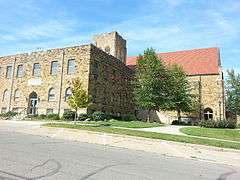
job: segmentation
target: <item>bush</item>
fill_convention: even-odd
[[[60,118],[58,114],[48,114],[47,116],[46,114],[46,119],[53,120],[60,120]]]
[[[102,112],[98,111],[94,112],[91,116],[91,120],[96,121],[100,121],[108,119],[107,118],[106,114]]]
[[[236,128],[237,124],[236,120],[230,119],[222,119],[224,120],[216,121],[216,128],[228,128],[232,129]]]
[[[78,120],[81,121],[83,121],[89,118],[89,115],[87,114],[79,114],[78,116]]]
[[[36,118],[41,119],[46,119],[46,115],[45,114],[41,114]]]
[[[121,119],[121,120],[126,121],[137,121],[137,118],[133,115],[123,115]]]
[[[16,112],[8,111],[9,112],[0,114],[1,117],[12,117],[17,115],[17,113]]]
[[[212,120],[201,120],[199,123],[199,125],[200,127],[213,128],[216,126],[216,122]]]
[[[199,122],[199,126],[209,128],[228,128],[232,129],[236,128],[237,124],[235,120],[229,119],[225,119],[221,120],[216,120],[218,121],[210,120],[203,120]]]
[[[189,125],[191,125],[191,122],[187,122],[181,121],[179,122],[178,120],[174,120],[172,123],[172,125],[186,125],[184,126]]]
[[[75,112],[73,111],[67,111],[66,113],[65,111],[62,117],[63,120],[73,121],[75,117]]]

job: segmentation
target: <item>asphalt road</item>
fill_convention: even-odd
[[[131,180],[151,179],[158,180],[201,180],[210,179],[208,180],[240,179],[240,176],[237,175],[237,168],[206,162],[202,161],[171,157],[157,154],[111,147],[100,145],[83,143],[74,141],[68,141],[60,139],[56,139],[51,137],[37,136],[20,133],[14,131],[14,127],[10,127],[0,126],[0,179],[12,180],[13,179],[30,179],[35,180],[40,179],[75,180],[83,180],[87,179],[92,180],[108,180],[112,179]]]

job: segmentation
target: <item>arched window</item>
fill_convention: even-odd
[[[48,94],[48,101],[54,101],[55,99],[55,92],[54,88],[50,88]]]
[[[65,101],[72,95],[72,91],[70,87],[68,87],[65,92]]]
[[[9,97],[9,94],[7,89],[6,89],[3,94],[3,98],[2,101],[6,101]]]
[[[14,95],[14,99],[15,101],[19,101],[20,95],[21,94],[19,89],[16,89]]]
[[[105,47],[105,52],[109,54],[110,54],[110,47],[108,46]]]
[[[213,110],[211,108],[208,108],[204,109],[204,119],[207,120],[212,120],[213,118]]]

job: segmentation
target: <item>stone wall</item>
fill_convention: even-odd
[[[95,46],[110,54],[120,60],[125,64],[126,64],[127,49],[126,46],[126,40],[121,37],[118,33],[114,31],[115,32],[101,34],[99,35],[95,35],[93,38],[93,40],[95,44]]]
[[[194,112],[190,113],[182,113],[183,120],[184,119],[195,120],[204,119],[204,109],[207,108],[211,108],[213,111],[213,120],[217,120],[225,118],[225,112],[224,91],[223,87],[222,74],[220,73],[217,75],[204,75],[188,76],[188,79],[191,85],[192,89],[192,93],[196,95],[196,98],[198,102],[202,105],[200,111],[200,106]],[[154,121],[160,121],[164,123],[171,124],[172,121],[177,119],[177,113],[173,111],[161,111],[159,112],[151,112],[151,116]],[[138,114],[138,118],[142,119],[146,119],[147,117],[147,111],[141,110],[139,110]]]
[[[65,100],[65,91],[70,85],[73,78],[76,77],[80,78],[83,83],[84,88],[87,90],[88,88],[89,66],[90,60],[90,45],[79,46],[66,48],[48,50],[48,51],[35,52],[28,54],[22,54],[10,56],[2,57],[0,58],[1,66],[1,77],[0,81],[2,85],[0,88],[0,108],[7,108],[7,111],[16,109],[20,112],[21,111],[25,111],[28,106],[29,100],[29,96],[31,92],[36,92],[38,96],[38,104],[37,106],[38,114],[46,114],[46,109],[53,109],[53,113],[58,113],[62,114],[65,109],[69,109],[69,107]],[[68,59],[75,59],[76,63],[76,70],[74,74],[67,74]],[[33,77],[33,63],[40,63],[41,69],[41,75],[38,77]],[[58,63],[57,75],[50,75],[52,61],[57,61]],[[14,67],[13,74],[11,79],[6,79],[6,68],[10,65]],[[24,75],[20,78],[16,77],[17,68],[21,63],[24,68]],[[50,88],[54,88],[55,92],[55,100],[52,101],[48,101],[48,92]],[[3,93],[7,88],[10,92],[7,100],[3,101]],[[21,93],[17,102],[14,97],[14,93],[17,88]]]
[[[94,98],[94,102],[91,108],[92,110],[96,110],[106,112],[106,113],[118,116],[121,115],[134,115],[133,97],[132,92],[131,80],[133,76],[133,72],[123,63],[118,59],[106,53],[100,49],[92,45],[91,50],[90,76],[89,83],[89,93]]]

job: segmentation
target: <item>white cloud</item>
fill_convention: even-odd
[[[29,26],[25,26],[20,29],[15,29],[15,33],[8,34],[2,35],[0,37],[1,40],[10,41],[14,41],[19,40],[24,41],[28,40],[32,41],[36,40],[40,40],[43,38],[51,39],[52,38],[63,38],[71,34],[71,32],[73,29],[75,25],[76,24],[72,21],[64,21],[50,20],[46,22],[43,22],[45,23]]]
[[[51,20],[53,21],[49,21],[42,24],[30,27],[27,27],[23,28],[20,32],[18,32],[16,36],[23,39],[30,39],[32,40],[42,38],[47,38],[56,37],[65,34],[66,30],[67,32],[70,25],[71,27],[71,24],[67,24],[66,22],[62,22],[55,20]]]
[[[215,23],[217,27],[215,28],[219,28],[222,32],[224,34],[233,35],[234,32],[234,35],[237,31],[237,27],[221,13],[219,11],[213,10],[208,10],[207,13],[209,15],[210,19],[212,19],[214,23]]]

